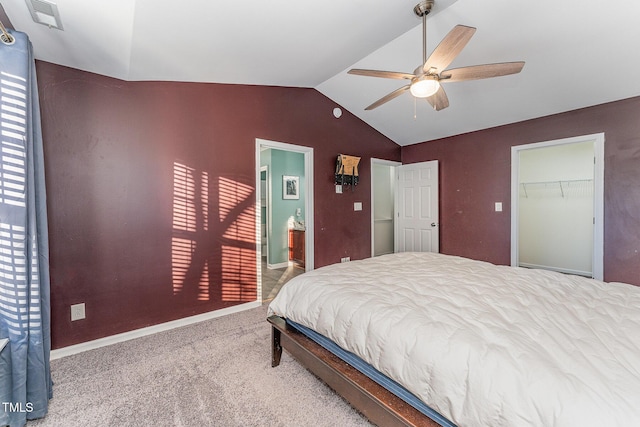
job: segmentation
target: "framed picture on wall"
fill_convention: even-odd
[[[299,176],[291,176],[283,175],[283,199],[300,199],[299,192]]]

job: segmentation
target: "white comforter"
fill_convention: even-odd
[[[269,308],[270,312],[312,328],[363,359],[410,390],[427,404],[460,426],[640,426],[640,288],[626,284],[610,283],[545,271],[508,267],[432,253],[403,253],[324,267],[297,277],[285,285]]]

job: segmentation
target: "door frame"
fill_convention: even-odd
[[[267,265],[269,262],[269,230],[271,227],[270,220],[271,222],[271,193],[271,189],[270,170],[269,166],[260,166],[260,175],[264,172],[266,172],[265,198],[266,210],[266,219],[265,224],[266,230],[266,259]],[[259,201],[260,205],[259,215],[260,223],[260,228],[262,227],[262,220],[261,216],[262,212],[262,194],[259,192],[258,197],[260,197]],[[260,249],[262,250],[262,234],[263,230],[260,229]],[[263,187],[260,184],[260,192]],[[262,259],[262,252],[260,255],[261,257]]]
[[[373,177],[373,168],[374,164],[389,166],[394,168],[394,177],[395,177],[393,186],[395,194],[397,187],[397,167],[402,165],[402,162],[375,158],[371,158],[370,165],[371,174]],[[375,226],[374,209],[375,191],[373,178],[371,181],[371,257],[375,256]],[[397,249],[396,231],[397,203],[397,198],[394,193],[394,201],[393,212],[394,226],[393,230],[394,236],[394,253]]]
[[[519,153],[524,150],[549,147],[583,142],[594,141],[594,222],[592,272],[594,278],[598,280],[604,280],[604,161],[604,153],[605,133],[599,133],[514,146],[511,147],[511,266],[517,266],[519,257],[519,236],[518,230],[519,208]]]
[[[261,174],[261,149],[275,149],[304,154],[304,159],[305,183],[303,189],[305,196],[305,271],[310,271],[314,269],[314,186],[313,179],[314,175],[313,166],[313,148],[287,143],[256,138],[255,143],[255,152],[256,206],[255,210],[256,232],[256,257],[257,279],[257,300],[262,301],[261,235],[261,208],[260,210],[261,196],[260,182]]]

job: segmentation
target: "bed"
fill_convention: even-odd
[[[273,329],[272,365],[277,366],[283,347],[378,425],[539,426],[618,426],[640,425],[640,288],[622,283],[609,283],[549,271],[500,266],[464,258],[431,253],[400,253],[324,267],[298,276],[286,284],[267,309]],[[401,389],[402,400],[393,387],[388,387],[357,365],[361,362]],[[406,404],[402,392],[417,399],[428,411]],[[359,362],[344,361],[345,354]]]

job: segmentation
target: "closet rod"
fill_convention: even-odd
[[[15,41],[14,37],[9,34],[1,20],[0,22],[0,32],[1,30],[2,34],[0,37],[2,41],[6,44],[11,44]]]
[[[591,182],[594,180],[592,179],[589,178],[585,179],[576,179],[562,180],[540,181],[528,181],[522,182],[519,184],[535,185],[554,184],[562,182],[566,183]]]

